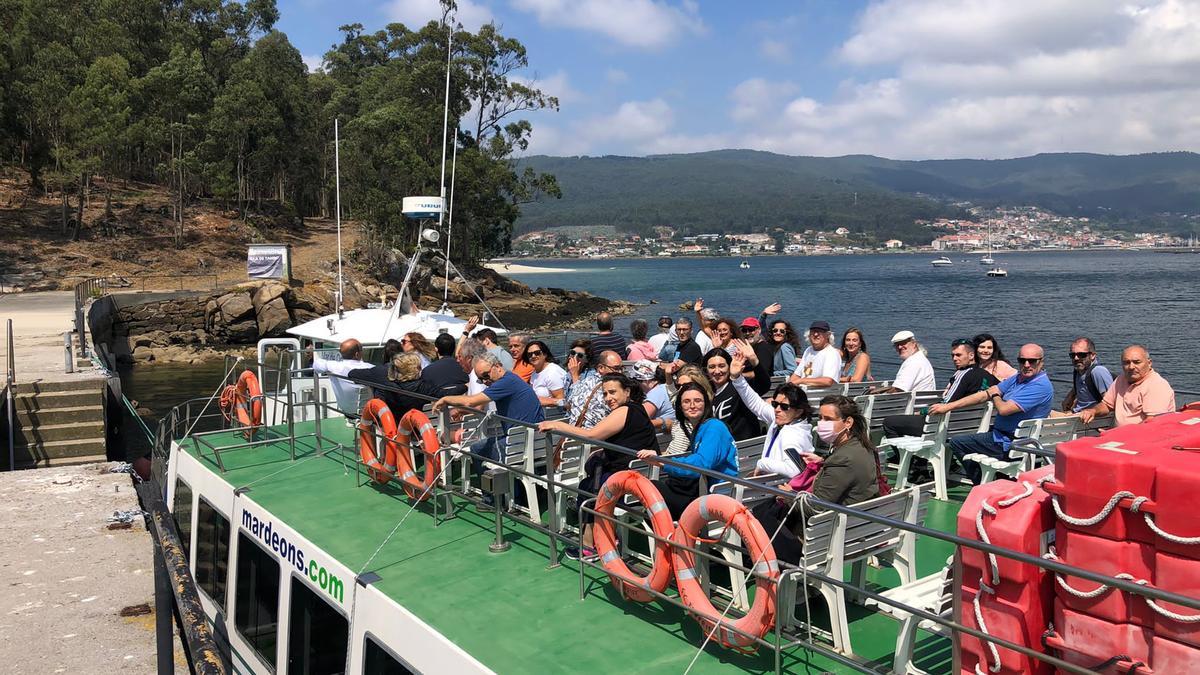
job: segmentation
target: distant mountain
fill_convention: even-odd
[[[914,220],[964,214],[945,202],[963,200],[986,205],[1036,205],[1062,214],[1104,218],[1120,226],[1163,212],[1200,214],[1200,155],[1185,152],[1114,156],[1079,153],[1045,154],[1016,159],[899,161],[865,155],[826,158],[788,156],[750,150],[725,150],[701,153],[642,157],[525,157],[524,163],[557,176],[564,198],[525,206],[517,227],[522,231],[569,225],[609,225],[638,230],[657,225],[670,225],[694,232],[738,232],[779,226],[789,230],[841,226],[876,236],[929,241],[929,230],[912,224]]]

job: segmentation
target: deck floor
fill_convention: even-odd
[[[496,672],[638,671],[685,672],[704,637],[699,625],[681,610],[666,603],[638,604],[622,600],[604,573],[590,567],[585,572],[585,596],[581,601],[579,564],[562,557],[560,566],[549,568],[547,535],[512,521],[505,521],[510,551],[494,555],[487,549],[494,536],[494,515],[480,513],[460,499],[456,517],[436,526],[428,503],[419,506],[387,542],[367,568],[383,577],[377,587]],[[410,502],[396,486],[356,485],[355,467],[337,453],[318,455],[315,437],[296,440],[297,461],[290,464],[287,440],[220,453],[226,471],[222,476],[232,487],[250,486],[249,496],[349,568],[359,570],[410,509]],[[887,616],[850,604],[851,632],[855,655],[883,673],[890,669],[898,624]],[[774,672],[774,652],[765,648],[748,656],[709,643],[690,672]],[[918,664],[932,674],[951,671],[950,641],[923,634],[918,643]],[[784,672],[854,672],[842,664],[800,648],[792,648],[783,659]],[[920,537],[917,558],[920,575],[937,572],[953,552],[952,544]],[[952,532],[965,489],[953,489],[950,502],[931,501],[926,526]],[[323,434],[352,448],[352,430],[339,421],[323,425]],[[895,571],[869,569],[868,583],[888,588],[899,582]],[[829,627],[823,602],[817,597],[809,603],[814,625]],[[232,432],[208,437],[209,443],[232,446],[244,441],[243,435]],[[311,423],[297,426],[296,434],[311,433]],[[215,469],[210,450],[198,454]],[[190,441],[184,448],[197,454]]]

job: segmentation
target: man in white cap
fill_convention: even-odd
[[[874,391],[874,393],[887,393],[937,390],[934,371],[924,351],[912,331],[902,330],[894,335],[891,341],[902,361],[901,365],[891,387]]]

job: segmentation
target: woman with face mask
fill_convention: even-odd
[[[676,462],[734,477],[738,476],[737,452],[733,437],[723,422],[713,417],[712,403],[706,389],[695,383],[682,385],[677,393],[675,403],[676,415],[689,440],[688,454],[670,458]],[[700,473],[677,466],[662,464],[657,453],[651,450],[640,450],[637,457],[652,465],[662,465],[663,479],[655,481],[674,520],[677,520],[690,503],[700,495]],[[717,479],[709,476],[709,484]]]
[[[812,453],[801,455],[807,465],[817,464],[820,468],[811,489],[812,496],[823,501],[850,505],[877,497],[889,490],[878,463],[878,456],[870,440],[865,419],[852,399],[838,395],[830,395],[821,399],[817,434],[831,449],[824,458]],[[763,502],[752,511],[768,533],[780,531],[773,543],[776,553],[782,559],[797,565],[803,551],[802,540],[805,516],[823,510],[819,505],[812,503],[793,504],[780,500]],[[781,521],[785,526],[779,530]]]

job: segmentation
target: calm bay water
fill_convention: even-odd
[[[1157,368],[1176,388],[1200,392],[1200,360],[1192,350],[1200,325],[1200,303],[1195,296],[1200,280],[1200,255],[1116,252],[1007,253],[995,256],[1010,276],[1004,279],[987,279],[976,255],[954,255],[952,267],[931,267],[932,255],[882,255],[749,258],[751,270],[740,270],[738,258],[695,258],[520,261],[526,265],[573,269],[564,273],[508,274],[530,285],[585,290],[601,296],[657,304],[644,307],[634,316],[619,318],[618,329],[625,332],[632,318],[656,319],[660,315],[680,316],[679,304],[703,296],[706,304],[739,321],[777,300],[784,305],[780,315],[802,329],[817,318],[828,321],[839,334],[851,325],[864,330],[870,351],[881,359],[896,360],[888,341],[898,330],[911,329],[927,345],[935,364],[949,366],[949,342],[985,331],[996,336],[1009,359],[1014,359],[1021,343],[1033,341],[1045,346],[1049,373],[1069,377],[1068,345],[1073,337],[1084,334],[1095,339],[1103,362],[1117,372],[1121,348],[1137,341],[1148,345]],[[138,366],[121,373],[126,394],[159,417],[186,399],[210,396],[224,372],[222,362],[204,364]],[[879,378],[894,376],[892,364],[872,368]]]

